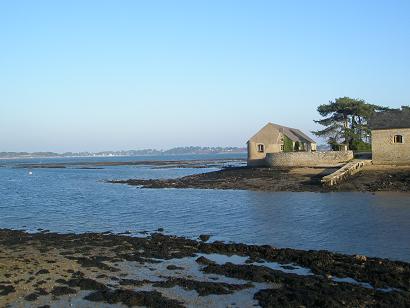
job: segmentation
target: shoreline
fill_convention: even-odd
[[[246,160],[241,158],[213,159],[174,160],[145,160],[123,161],[80,161],[45,163],[18,163],[12,168],[25,169],[100,169],[111,167],[128,166],[147,167],[153,169],[179,169],[183,168],[194,169],[217,169],[217,171],[199,173],[179,178],[159,179],[140,179],[136,178],[126,179],[108,179],[104,182],[116,184],[126,184],[143,188],[179,188],[244,190],[274,192],[350,192],[354,191],[361,192],[375,192],[379,191],[394,192],[410,192],[410,166],[367,165],[347,180],[332,187],[324,187],[321,182],[322,178],[338,170],[341,166],[262,168],[253,168],[245,166]]]
[[[86,158],[113,158],[136,157],[148,157],[146,158],[155,157],[169,157],[167,156],[174,157],[186,156],[205,155],[246,155],[248,152],[217,152],[213,153],[192,153],[170,154],[150,154],[128,155],[83,155],[61,156],[25,156],[5,157],[0,157],[0,161],[3,160],[23,160],[28,159],[26,160],[37,159],[53,159]],[[244,160],[246,161],[246,157]]]
[[[309,168],[305,167],[281,168],[257,168],[241,167],[227,168],[217,171],[186,176],[181,178],[173,179],[140,179],[110,180],[106,182],[117,184],[125,184],[142,188],[182,188],[246,190],[270,192],[355,192],[376,192],[380,191],[391,192],[410,192],[410,166],[377,166],[371,165],[365,167],[346,181],[332,187],[323,187],[321,180],[323,177],[332,173],[338,169],[338,167],[331,167],[327,168],[321,167]]]
[[[33,305],[73,303],[87,305],[94,303],[119,304],[130,306],[141,305],[151,307],[183,307],[187,305],[206,303],[218,303],[257,304],[263,307],[279,305],[315,305],[355,307],[376,304],[392,306],[410,306],[410,263],[356,255],[347,255],[325,251],[302,250],[283,248],[278,249],[267,245],[248,245],[237,243],[212,242],[208,235],[201,235],[197,241],[156,232],[139,237],[108,233],[61,234],[44,232],[36,233],[4,229],[0,229],[0,305],[6,305],[11,303]]]
[[[66,162],[58,163],[20,163],[16,165],[16,168],[33,169],[45,169],[60,168],[60,169],[76,167],[100,167],[98,168],[117,166],[149,166],[153,168],[222,168],[226,164],[244,163],[246,160],[239,158],[228,159],[221,158],[217,159],[174,160],[148,160],[126,161],[100,161],[96,162],[90,161]]]

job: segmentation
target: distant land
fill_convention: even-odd
[[[173,155],[196,154],[213,154],[236,153],[246,153],[246,148],[242,147],[210,147],[188,146],[186,147],[177,147],[166,150],[149,149],[135,150],[110,151],[92,152],[67,152],[63,153],[45,152],[0,152],[0,159],[22,158],[35,158],[58,157],[102,157],[125,156],[138,156],[161,155]]]

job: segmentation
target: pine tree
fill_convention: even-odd
[[[369,147],[370,130],[368,126],[368,121],[373,113],[374,111],[388,110],[388,108],[367,103],[361,99],[354,99],[347,97],[341,97],[331,101],[327,104],[320,105],[317,110],[324,119],[314,121],[326,127],[322,130],[314,131],[312,133],[319,137],[327,138],[328,143],[334,150],[339,143],[348,144],[350,149],[357,150],[359,146],[362,147]]]

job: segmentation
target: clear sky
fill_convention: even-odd
[[[18,1],[0,1],[0,151],[66,151],[159,148],[188,145],[219,146],[244,146],[247,139],[268,121],[310,131],[318,127],[311,121],[318,118],[315,107],[337,97],[346,96],[363,99],[372,103],[396,107],[410,103],[410,1],[236,1],[102,1]]]

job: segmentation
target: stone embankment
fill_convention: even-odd
[[[270,153],[266,154],[265,163],[267,167],[327,167],[340,166],[340,164],[345,163],[352,160],[354,156],[352,151],[330,151],[326,152],[290,152]]]
[[[324,187],[331,187],[335,185],[339,184],[344,181],[348,178],[362,170],[363,166],[369,165],[373,162],[370,160],[355,160],[353,161],[348,163],[333,173],[323,177],[321,181]]]

